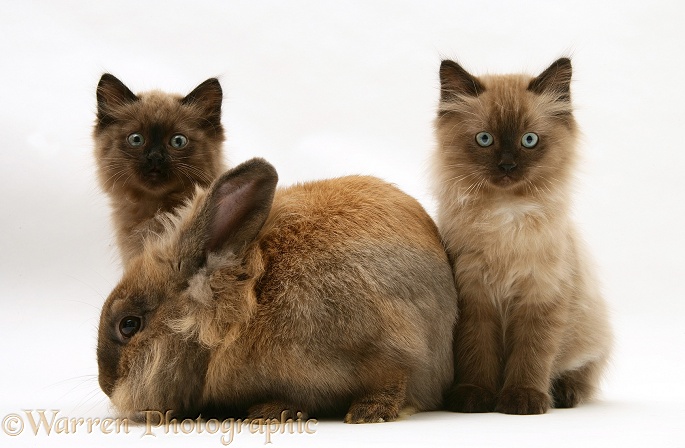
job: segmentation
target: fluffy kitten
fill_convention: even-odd
[[[450,255],[458,289],[461,317],[455,333],[455,382],[447,398],[449,409],[464,412],[499,412],[511,414],[541,414],[551,407],[571,407],[593,396],[610,353],[611,337],[605,305],[570,218],[570,194],[578,133],[572,112],[570,85],[572,70],[570,60],[562,57],[537,77],[510,75],[474,77],[456,63],[445,59],[440,67],[441,97],[436,125],[438,145],[435,160],[436,192],[438,200],[438,223]]]
[[[103,74],[97,87],[97,119],[94,129],[95,154],[101,186],[110,196],[117,241],[124,264],[142,249],[142,241],[148,233],[161,230],[160,224],[154,218],[157,213],[170,211],[191,197],[197,186],[207,187],[213,179],[225,170],[222,155],[224,132],[221,123],[222,89],[217,79],[208,79],[184,97],[159,91],[152,91],[136,95],[112,74]]]

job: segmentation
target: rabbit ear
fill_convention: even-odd
[[[195,224],[192,232],[200,232],[201,250],[204,256],[210,253],[228,251],[238,254],[255,238],[261,229],[270,211],[278,178],[275,168],[263,159],[254,158],[225,173],[213,183],[207,196],[201,212]]]

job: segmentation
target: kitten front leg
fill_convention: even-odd
[[[455,383],[446,395],[446,406],[451,411],[474,413],[491,412],[495,409],[496,395],[500,383],[502,350],[501,319],[498,310],[485,296],[470,288],[460,293],[460,317],[456,327],[454,348],[455,352]]]
[[[500,394],[496,408],[496,412],[524,415],[546,413],[552,402],[549,392],[550,388],[552,366],[559,347],[564,326],[565,308],[562,303],[550,301],[543,303],[517,303],[513,305],[507,320],[505,335],[507,354],[504,375],[504,384]]]
[[[160,235],[163,231],[163,223],[154,215],[146,218],[132,226],[126,228],[123,232],[119,232],[118,242],[123,262],[126,264],[133,258],[141,252],[145,244],[145,240],[152,235]]]

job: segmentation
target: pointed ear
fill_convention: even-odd
[[[443,60],[440,67],[441,95],[441,101],[447,101],[452,100],[460,96],[477,96],[485,90],[483,84],[475,77],[469,73],[456,62],[449,60]]]
[[[195,222],[191,224],[189,241],[194,245],[200,245],[191,250],[204,259],[210,253],[229,251],[239,255],[248,244],[252,242],[260,231],[270,212],[278,178],[275,168],[263,159],[254,158],[225,173],[212,184]]]
[[[570,59],[566,58],[560,58],[551,65],[538,76],[529,82],[528,90],[537,94],[549,93],[556,95],[557,101],[570,102],[570,85],[572,74],[572,67]]]
[[[138,101],[139,98],[118,79],[109,73],[104,73],[101,78],[96,89],[98,127],[104,127],[113,122],[114,118],[111,113],[113,109],[122,104]]]
[[[221,109],[223,97],[222,89],[219,81],[215,78],[210,78],[199,85],[185,97],[181,101],[182,104],[196,104],[202,108],[204,117],[212,127],[218,127],[221,123]]]

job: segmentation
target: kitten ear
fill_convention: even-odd
[[[560,58],[552,64],[538,76],[529,82],[528,90],[537,94],[548,93],[556,95],[557,101],[570,102],[570,85],[572,74],[572,66],[569,58]]]
[[[485,90],[483,84],[475,77],[469,73],[456,62],[449,60],[443,60],[440,67],[441,95],[441,101],[447,101],[460,96],[477,96]]]
[[[231,252],[239,255],[248,244],[254,240],[264,224],[270,212],[278,178],[275,168],[263,159],[255,158],[244,163],[227,172],[213,182],[196,218],[191,224],[186,238],[182,239],[183,243],[193,246],[180,249],[184,257],[199,258],[205,259],[209,253]]]
[[[113,109],[123,104],[137,101],[139,98],[117,78],[109,73],[104,73],[100,79],[96,90],[97,106],[97,116],[99,126],[105,126],[115,120],[111,114]]]
[[[210,78],[199,85],[185,97],[181,101],[182,104],[197,104],[203,109],[204,117],[213,127],[220,126],[221,118],[221,109],[223,97],[222,88],[217,78]]]

